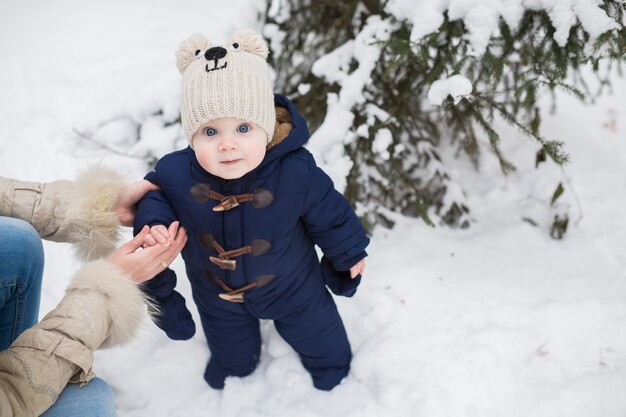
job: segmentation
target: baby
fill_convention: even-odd
[[[254,370],[259,360],[261,344],[259,319],[272,319],[280,335],[295,349],[318,389],[331,390],[348,374],[352,355],[346,332],[333,299],[326,287],[338,295],[353,296],[364,269],[368,238],[357,217],[343,196],[334,189],[332,181],[316,164],[312,156],[303,146],[309,138],[306,122],[286,96],[273,95],[267,63],[268,48],[262,37],[251,29],[234,34],[225,46],[213,46],[205,37],[195,34],[182,43],[177,53],[177,66],[182,75],[180,104],[182,125],[189,142],[188,148],[164,156],[145,178],[161,188],[150,193],[138,204],[135,222],[136,233],[145,225],[151,226],[152,237],[147,244],[166,243],[168,236],[166,227],[177,219],[187,231],[189,240],[182,253],[195,302],[211,354],[204,376],[211,388],[222,389],[227,376],[246,376]],[[189,339],[195,332],[195,325],[181,295],[175,291],[176,277],[168,268],[144,287],[160,309],[157,325],[172,339]],[[314,245],[320,246],[324,255],[320,263]]]

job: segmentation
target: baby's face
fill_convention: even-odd
[[[267,143],[267,134],[257,125],[251,122],[233,118],[222,118],[212,120],[202,125],[191,138],[196,157],[201,166],[209,173],[225,179],[234,179],[239,178],[259,166],[265,155]]]

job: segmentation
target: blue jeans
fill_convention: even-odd
[[[37,323],[38,318],[44,260],[43,247],[40,238],[35,230],[30,224],[18,219],[4,217],[0,217],[0,350],[6,349],[22,332]]]
[[[25,330],[37,323],[42,282],[44,258],[42,242],[36,231],[29,223],[14,218],[0,217],[0,350],[4,350]],[[99,378],[95,378],[83,387],[72,384],[65,388],[54,405],[41,416],[48,417],[71,417],[75,416],[96,417],[115,417],[115,411],[113,393],[108,384]]]
[[[58,399],[41,417],[116,417],[113,394],[109,385],[103,380],[99,378],[94,378],[86,385],[82,387],[76,384],[71,384],[66,387],[60,395]]]

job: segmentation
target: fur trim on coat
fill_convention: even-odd
[[[139,328],[143,319],[146,315],[146,297],[135,282],[131,281],[126,273],[105,260],[99,260],[85,265],[74,277],[67,290],[68,294],[75,290],[93,290],[103,294],[107,297],[104,310],[108,313],[111,323],[109,334],[100,347],[105,348],[115,346],[129,341]]]
[[[102,167],[94,167],[80,174],[77,180],[75,199],[69,205],[64,224],[75,225],[70,230],[70,241],[75,242],[75,251],[81,259],[89,260],[98,259],[111,253],[115,248],[119,238],[119,223],[114,208],[120,193],[126,184],[121,177],[112,170]]]

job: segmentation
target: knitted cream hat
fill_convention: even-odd
[[[208,121],[225,117],[230,117],[254,122],[267,133],[269,143],[273,136],[275,125],[274,97],[267,64],[268,48],[261,35],[249,28],[235,33],[226,45],[213,47],[210,41],[202,35],[195,34],[182,42],[176,54],[178,68],[182,75],[180,105],[182,124],[190,146],[192,137],[200,126]]]

